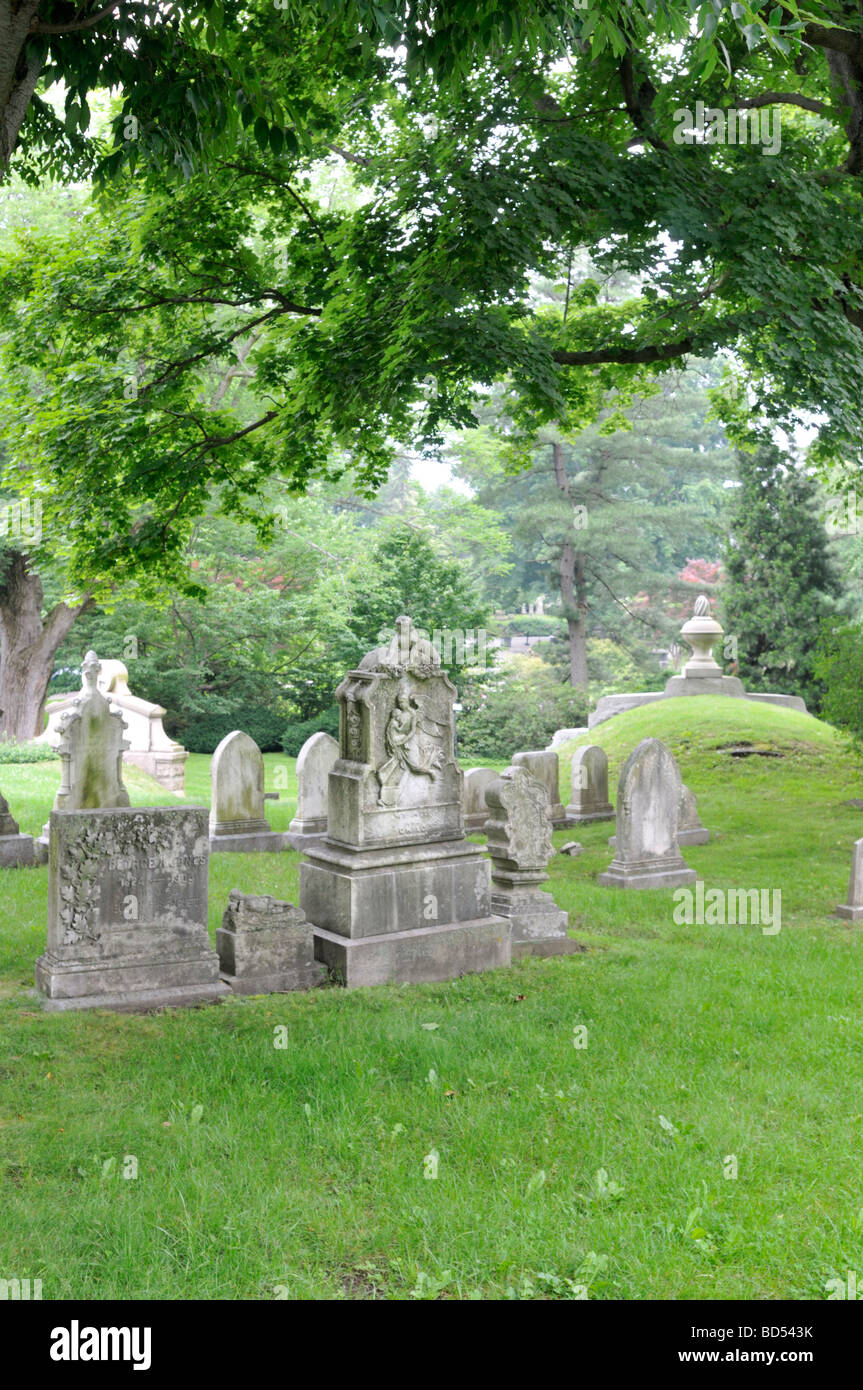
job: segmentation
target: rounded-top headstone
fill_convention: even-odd
[[[260,749],[253,739],[243,731],[233,731],[221,741],[214,752],[211,765],[212,798],[210,816],[210,835],[251,833],[270,830],[264,814],[264,762]]]

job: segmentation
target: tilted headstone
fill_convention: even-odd
[[[576,750],[573,756],[571,768],[571,799],[565,810],[568,822],[574,824],[613,819],[615,811],[608,799],[608,759],[603,749],[595,745],[587,745]]]
[[[863,920],[863,839],[858,839],[853,843],[849,886],[847,902],[836,906],[835,915],[854,922]]]
[[[290,823],[287,838],[293,849],[304,850],[312,840],[321,838],[327,831],[329,775],[338,757],[338,742],[325,732],[317,732],[303,744],[297,759],[298,799],[296,815]]]
[[[566,812],[560,800],[559,783],[559,758],[555,751],[549,749],[540,751],[523,751],[515,753],[512,758],[512,766],[524,766],[530,774],[546,788],[549,804],[549,818],[554,828],[564,827],[567,823]]]
[[[4,796],[0,793],[0,867],[8,868],[34,864],[36,860],[33,837],[20,833],[18,824],[10,813],[9,806]]]
[[[261,852],[280,851],[287,848],[285,835],[272,831],[264,813],[265,795],[263,758],[258,745],[243,731],[233,731],[220,742],[214,752],[211,764],[211,806],[209,822],[210,851]]]
[[[190,806],[51,812],[47,949],[36,963],[35,980],[49,1011],[100,1007],[128,1011],[207,1002],[230,993],[219,977],[219,961],[207,934],[208,841],[206,808]]]
[[[223,981],[237,994],[260,994],[309,989],[323,982],[327,975],[326,966],[315,962],[313,930],[300,908],[266,895],[247,895],[232,889],[221,927],[216,930],[216,943]]]
[[[300,868],[300,905],[315,929],[316,954],[347,986],[403,981],[438,980],[509,964],[510,926],[490,911],[490,864],[480,847],[465,840],[462,813],[462,775],[454,756],[454,686],[442,669],[438,651],[414,629],[409,617],[399,617],[391,643],[371,651],[335,692],[340,706],[339,757],[330,775],[327,837],[310,847]]]
[[[489,814],[486,802],[486,789],[497,779],[498,773],[492,768],[471,768],[464,771],[463,792],[463,811],[465,832],[469,834],[482,831]]]
[[[708,829],[704,827],[699,818],[697,807],[697,800],[693,792],[686,786],[682,784],[679,811],[678,834],[678,843],[682,846],[703,844],[709,842],[710,834]]]
[[[512,929],[512,956],[563,954],[578,950],[578,945],[567,936],[567,913],[558,908],[551,894],[540,890],[540,885],[548,880],[546,866],[553,853],[545,788],[520,765],[505,770],[489,787],[486,794],[489,816],[486,826],[487,848],[492,860],[492,911],[510,921]]]
[[[610,887],[639,889],[673,887],[696,882],[696,872],[687,867],[680,853],[677,836],[681,789],[681,778],[676,762],[669,750],[659,740],[650,738],[642,741],[629,756],[622,770],[618,787],[615,853],[608,870],[598,876],[599,884]]]

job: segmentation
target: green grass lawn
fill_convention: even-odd
[[[854,1269],[863,1285],[863,932],[828,915],[846,891],[852,841],[863,834],[863,813],[842,803],[863,793],[863,769],[826,725],[793,712],[736,700],[673,700],[620,715],[589,736],[610,754],[613,799],[620,764],[640,737],[658,735],[677,756],[712,842],[683,852],[708,887],[781,888],[782,929],[768,937],[757,927],[675,926],[671,891],[627,892],[599,889],[594,877],[610,861],[608,822],[555,833],[556,846],[578,837],[587,852],[551,862],[551,887],[587,952],[437,985],[273,996],[151,1016],[43,1014],[32,992],[32,964],[44,946],[47,869],[3,871],[0,937],[0,1278],[42,1278],[44,1298],[568,1298],[582,1286],[601,1299],[824,1298],[826,1280]],[[215,929],[232,886],[297,900],[298,855],[215,855],[210,862],[210,928]],[[40,829],[58,782],[57,764],[0,767],[0,786],[26,831]],[[287,828],[296,795],[293,760],[267,757],[267,788],[286,784],[268,810],[274,829]],[[208,759],[189,759],[188,800],[208,800]],[[127,777],[134,803],[176,800],[131,771]],[[722,746],[746,744],[782,755],[734,757]],[[136,1159],[137,1177],[123,1178],[125,1156]],[[562,756],[562,790],[568,802],[568,757]],[[437,1179],[425,1177],[433,1151],[438,1156]]]

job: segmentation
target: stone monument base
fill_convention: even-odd
[[[299,852],[304,852],[310,847],[321,843],[327,834],[328,823],[326,817],[300,819],[294,818],[290,823],[285,838],[289,847]]]
[[[32,865],[45,862],[45,858],[41,851],[37,853],[33,837],[25,834],[16,833],[0,835],[0,867],[7,868]]]
[[[687,867],[680,855],[663,860],[657,859],[620,863],[615,859],[606,871],[598,875],[597,882],[602,886],[627,889],[655,889],[681,886],[695,883],[697,879],[696,871]]]
[[[491,902],[492,912],[510,921],[512,933],[512,959],[532,955],[546,956],[572,953],[580,949],[577,943],[567,936],[568,914],[557,907],[551,894],[536,889],[514,890],[510,892],[497,892],[493,889]]]
[[[836,906],[833,915],[849,921],[855,922],[863,920],[863,906],[857,906],[846,904],[840,904]]]
[[[268,830],[249,833],[210,835],[209,840],[210,853],[223,852],[255,853],[264,852],[280,852],[290,848],[288,836],[283,833]]]
[[[175,748],[156,751],[137,751],[132,749],[124,752],[124,762],[136,766],[147,773],[168,790],[183,796],[185,789],[185,763],[189,756],[187,751],[178,746]]]
[[[325,929],[315,928],[315,954],[347,988],[382,984],[394,981],[405,983],[434,982],[508,966],[511,960],[511,929],[509,923],[499,918],[488,918],[412,929],[359,938],[348,938]]]
[[[218,956],[212,951],[203,958],[190,958],[154,963],[113,965],[108,962],[85,964],[63,961],[47,952],[36,961],[35,980],[38,990],[44,995],[43,1006],[49,1012],[99,1008],[125,1012],[147,1012],[170,1006],[188,1006],[213,1002],[230,994],[229,987],[218,978]]]
[[[685,830],[679,830],[677,834],[678,844],[682,846],[698,845],[708,843],[710,838],[710,833],[709,829],[704,827]]]
[[[591,811],[582,811],[570,804],[566,808],[566,825],[584,824],[594,822],[606,821],[615,819],[615,808],[608,802],[604,807],[599,807]]]

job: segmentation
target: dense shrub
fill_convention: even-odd
[[[0,741],[0,764],[34,763],[51,760],[57,758],[56,750],[48,745],[38,744],[19,744],[8,741]]]
[[[266,708],[238,706],[230,711],[195,716],[189,720],[181,731],[171,735],[180,739],[189,752],[211,753],[226,735],[238,729],[248,734],[259,746],[263,752],[281,751],[285,716]]]
[[[822,693],[820,707],[821,716],[850,735],[858,745],[863,744],[863,682],[860,677],[863,670],[863,629],[850,623],[841,623],[827,619],[823,624],[813,664],[813,674],[821,684]]]
[[[317,732],[325,732],[338,739],[339,725],[339,707],[334,705],[328,710],[306,721],[290,724],[283,730],[281,738],[281,748],[288,756],[297,756],[306,740]]]
[[[546,748],[557,728],[586,725],[587,705],[584,695],[556,679],[552,669],[536,658],[526,658],[521,662],[494,669],[480,678],[467,683],[462,697],[463,711],[458,720],[458,750],[461,761],[472,757],[509,758],[515,751]]]

